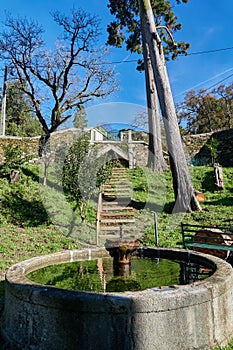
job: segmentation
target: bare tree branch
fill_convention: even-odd
[[[69,17],[56,11],[52,15],[54,20],[62,31],[56,43],[54,50],[50,51],[46,48],[42,38],[43,30],[36,22],[27,18],[14,18],[10,15],[6,15],[5,28],[0,34],[0,57],[4,59],[12,68],[12,72],[16,78],[23,82],[24,90],[31,100],[37,117],[42,125],[44,132],[48,134],[56,130],[65,121],[71,117],[75,107],[82,105],[97,98],[103,98],[116,90],[117,86],[112,67],[106,63],[106,52],[97,47],[97,40],[100,33],[99,28],[99,19],[87,13],[81,9],[77,10],[73,8]],[[45,115],[45,110],[50,110],[50,116]]]

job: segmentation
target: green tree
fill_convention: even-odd
[[[89,148],[89,138],[85,135],[79,138],[69,149],[65,158],[64,163],[62,178],[63,187],[64,191],[70,200],[74,200],[76,203],[76,207],[79,207],[80,215],[83,222],[85,219],[85,215],[84,200],[80,186],[79,179],[80,170],[82,163],[88,152]]]
[[[6,135],[28,137],[40,135],[44,132],[43,131],[38,120],[33,116],[32,110],[32,106],[26,94],[22,91],[20,81],[14,81],[7,84],[6,96]]]
[[[21,149],[19,145],[14,145],[13,143],[9,143],[5,148],[4,146],[4,154],[5,160],[1,167],[1,175],[5,176],[9,176],[11,171],[15,170],[19,171],[21,169],[22,165],[28,162],[28,160],[32,157],[29,155],[25,155],[24,149]]]
[[[211,137],[205,145],[210,151],[211,155],[212,162],[212,166],[214,166],[215,160],[216,159],[218,154],[217,151],[218,145],[218,141],[215,137]]]
[[[156,85],[159,102],[163,117],[167,143],[173,180],[173,187],[176,200],[173,211],[178,212],[189,211],[193,209],[202,210],[196,199],[194,189],[189,174],[180,134],[179,127],[177,119],[176,112],[166,68],[164,54],[162,45],[162,41],[158,33],[154,17],[154,13],[149,0],[139,0],[140,18],[140,24],[143,41],[143,52],[146,52],[146,57],[150,57],[150,62],[152,67],[154,83]],[[187,0],[183,0],[183,2],[187,2]],[[181,1],[177,1],[179,4]]]
[[[184,124],[187,133],[196,134],[202,133],[211,132],[215,130],[226,128],[230,128],[233,124],[233,83],[228,86],[220,85],[219,87],[209,92],[205,89],[201,89],[197,91],[192,90],[187,93],[185,97],[183,102],[178,106],[177,106],[180,123]]]
[[[149,151],[148,166],[154,170],[162,170],[166,167],[163,155],[161,142],[160,119],[159,109],[157,99],[157,89],[153,74],[149,49],[145,36],[144,28],[141,24],[140,11],[137,0],[131,1],[119,1],[109,0],[109,6],[111,14],[115,15],[116,20],[109,24],[107,30],[109,34],[107,43],[117,47],[121,47],[125,41],[127,51],[143,54],[143,59],[139,58],[137,70],[146,72],[145,73],[148,113],[149,139]],[[155,23],[160,32],[160,36],[164,43],[163,50],[167,60],[170,56],[174,60],[180,53],[185,54],[189,44],[183,42],[179,42],[175,44],[171,33],[181,29],[181,24],[177,23],[177,18],[174,14],[170,1],[162,0],[154,0],[150,2],[155,16]],[[178,0],[175,2],[179,3],[182,1]],[[189,0],[184,0],[181,2],[186,2]]]
[[[88,135],[84,134],[68,149],[64,162],[62,177],[63,189],[70,201],[74,200],[76,204],[75,209],[79,207],[79,213],[83,223],[86,219],[89,200],[95,195],[97,195],[100,187],[110,176],[112,167],[111,163],[107,162],[101,157],[97,157],[97,150],[93,145],[90,149],[90,143]]]
[[[70,15],[63,14],[57,11],[52,14],[53,19],[61,31],[57,39],[55,48],[51,50],[46,47],[43,37],[43,29],[36,21],[23,17],[14,18],[7,14],[3,29],[0,34],[0,57],[5,60],[6,64],[11,66],[11,73],[21,82],[21,89],[28,97],[32,104],[34,112],[40,123],[45,134],[50,134],[73,115],[73,111],[79,106],[97,98],[102,98],[112,93],[116,88],[116,83],[112,66],[107,64],[105,50],[98,45],[99,31],[99,19],[81,10],[73,8]]]
[[[221,117],[222,121],[222,127],[231,128],[233,127],[233,83],[231,83],[231,84],[227,86],[223,84],[219,85],[217,88],[213,90],[213,92],[219,99],[219,103],[222,109],[222,113]]]
[[[144,32],[146,41],[149,49],[154,78],[157,88],[159,102],[162,113],[165,130],[173,181],[173,186],[175,198],[174,212],[183,212],[195,209],[202,210],[195,196],[195,192],[190,178],[185,155],[180,134],[175,107],[171,91],[170,83],[167,74],[161,39],[157,31],[154,19],[154,15],[151,7],[150,0],[140,0],[140,9],[142,32]]]
[[[79,128],[81,129],[87,126],[87,119],[85,109],[83,105],[80,105],[75,114],[74,120],[73,123],[75,128]]]

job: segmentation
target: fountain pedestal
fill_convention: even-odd
[[[105,244],[105,248],[109,253],[112,258],[113,256],[113,263],[114,275],[117,276],[129,276],[130,274],[130,269],[131,259],[132,253],[138,249],[139,245],[138,241],[134,240],[131,241],[123,239],[119,239],[121,240],[107,240]]]

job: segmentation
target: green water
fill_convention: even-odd
[[[96,292],[118,292],[144,290],[150,288],[159,288],[163,286],[170,286],[184,284],[195,281],[197,279],[204,279],[206,276],[202,274],[197,276],[196,271],[199,271],[199,266],[195,265],[190,266],[186,264],[166,259],[155,259],[132,257],[130,272],[126,273],[126,276],[114,276],[113,265],[113,260],[109,257],[92,260],[79,261],[75,262],[49,266],[35,271],[27,275],[29,279],[35,282],[69,290],[74,290]]]

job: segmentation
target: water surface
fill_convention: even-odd
[[[165,286],[171,286],[191,283],[207,277],[211,274],[210,270],[205,269],[198,265],[165,259],[156,259],[132,257],[130,269],[120,271],[121,276],[117,276],[113,268],[113,259],[110,257],[99,258],[99,259],[80,261],[49,266],[35,271],[27,275],[29,279],[35,282],[69,290],[96,292],[119,292],[144,290],[150,288],[161,288]]]

